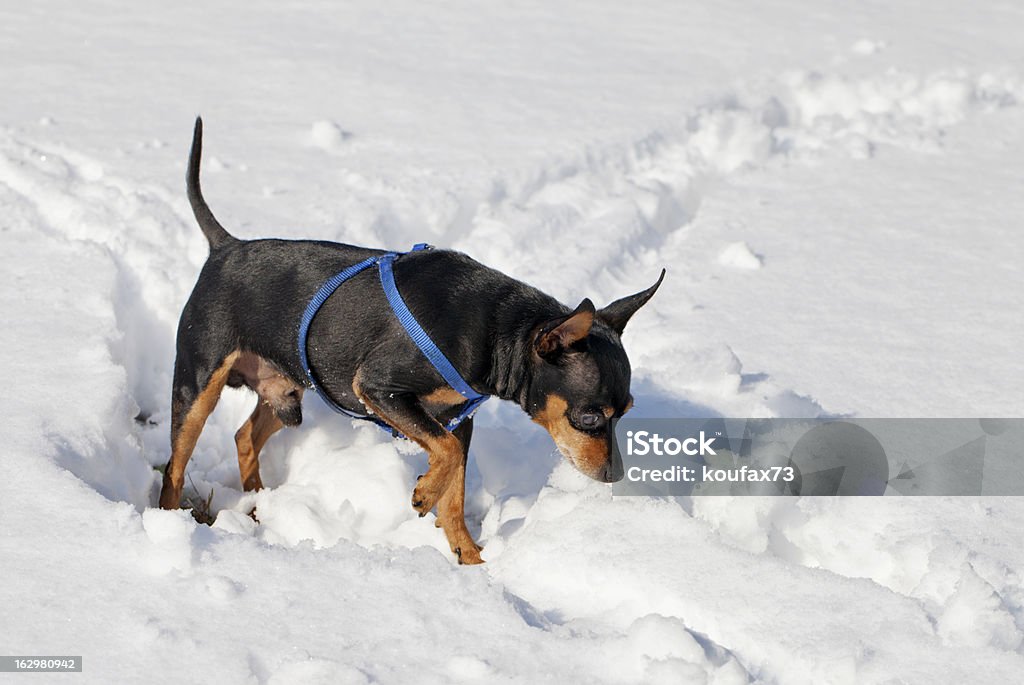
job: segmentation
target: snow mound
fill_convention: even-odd
[[[760,269],[763,263],[762,258],[755,254],[745,242],[739,241],[730,244],[723,248],[719,254],[718,261],[721,264],[739,269],[754,270]]]
[[[312,145],[329,151],[339,149],[343,143],[352,137],[351,133],[344,130],[337,124],[328,120],[320,120],[313,123],[310,130],[310,138]]]

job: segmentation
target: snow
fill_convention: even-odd
[[[742,241],[727,244],[721,251],[717,260],[721,264],[741,269],[753,270],[760,269],[762,265],[762,259],[754,253],[748,245]]]
[[[1022,334],[1024,165],[1024,11],[999,2],[859,3],[845,7],[798,1],[683,6],[669,1],[599,8],[578,2],[429,7],[413,3],[178,3],[145,10],[113,0],[87,5],[52,0],[0,9],[0,253],[7,281],[0,295],[5,448],[0,464],[0,653],[84,655],[83,682],[206,680],[267,683],[472,682],[1014,682],[1024,664],[1023,508],[1017,498],[617,498],[561,461],[549,437],[515,407],[491,401],[478,414],[467,484],[467,520],[488,564],[457,567],[441,532],[408,505],[426,456],[374,428],[338,418],[310,395],[302,427],[275,435],[263,452],[261,493],[242,493],[231,438],[254,402],[242,392],[227,391],[189,462],[186,496],[211,503],[214,525],[153,508],[168,447],[169,392],[177,317],[208,251],[183,195],[184,163],[194,115],[206,120],[205,193],[219,219],[240,237],[310,237],[401,249],[423,241],[462,250],[571,304],[589,296],[599,305],[649,286],[666,266],[664,286],[626,329],[637,416],[1016,416],[1024,406],[1024,372],[1015,343]]]
[[[342,145],[344,141],[351,137],[351,133],[345,131],[337,124],[331,121],[321,120],[313,123],[310,133],[311,143],[316,146],[328,151],[336,149]]]

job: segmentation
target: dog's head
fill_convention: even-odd
[[[626,324],[635,312],[654,295],[665,275],[664,269],[657,282],[646,290],[616,301],[599,311],[587,298],[571,313],[543,323],[534,330],[532,339],[530,384],[525,408],[532,418],[549,432],[561,453],[582,473],[602,482],[615,482],[623,477],[622,463],[613,457],[611,420],[622,416],[633,405],[629,390],[631,367],[620,338]]]

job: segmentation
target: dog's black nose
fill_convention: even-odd
[[[613,455],[609,459],[604,468],[603,473],[603,480],[607,483],[612,483],[620,481],[624,476],[624,471],[622,463],[620,459]]]

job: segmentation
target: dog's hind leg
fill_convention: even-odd
[[[452,550],[457,555],[460,564],[478,564],[483,562],[480,556],[481,547],[475,542],[466,527],[464,509],[465,481],[465,472],[472,431],[472,418],[467,418],[453,431],[453,435],[458,438],[462,446],[462,459],[448,483],[447,489],[438,501],[436,526],[443,528]]]
[[[235,439],[238,451],[238,460],[241,481],[244,491],[252,491],[259,490],[263,487],[259,472],[259,454],[268,439],[275,433],[284,427],[284,423],[280,420],[270,404],[261,398],[252,414],[235,435]]]
[[[165,469],[159,504],[162,509],[174,509],[179,507],[184,481],[185,469],[207,419],[214,409],[239,353],[235,351],[227,355],[215,368],[204,383],[194,380],[187,359],[183,360],[181,356],[176,361],[174,384],[172,395],[171,443],[171,458]]]

